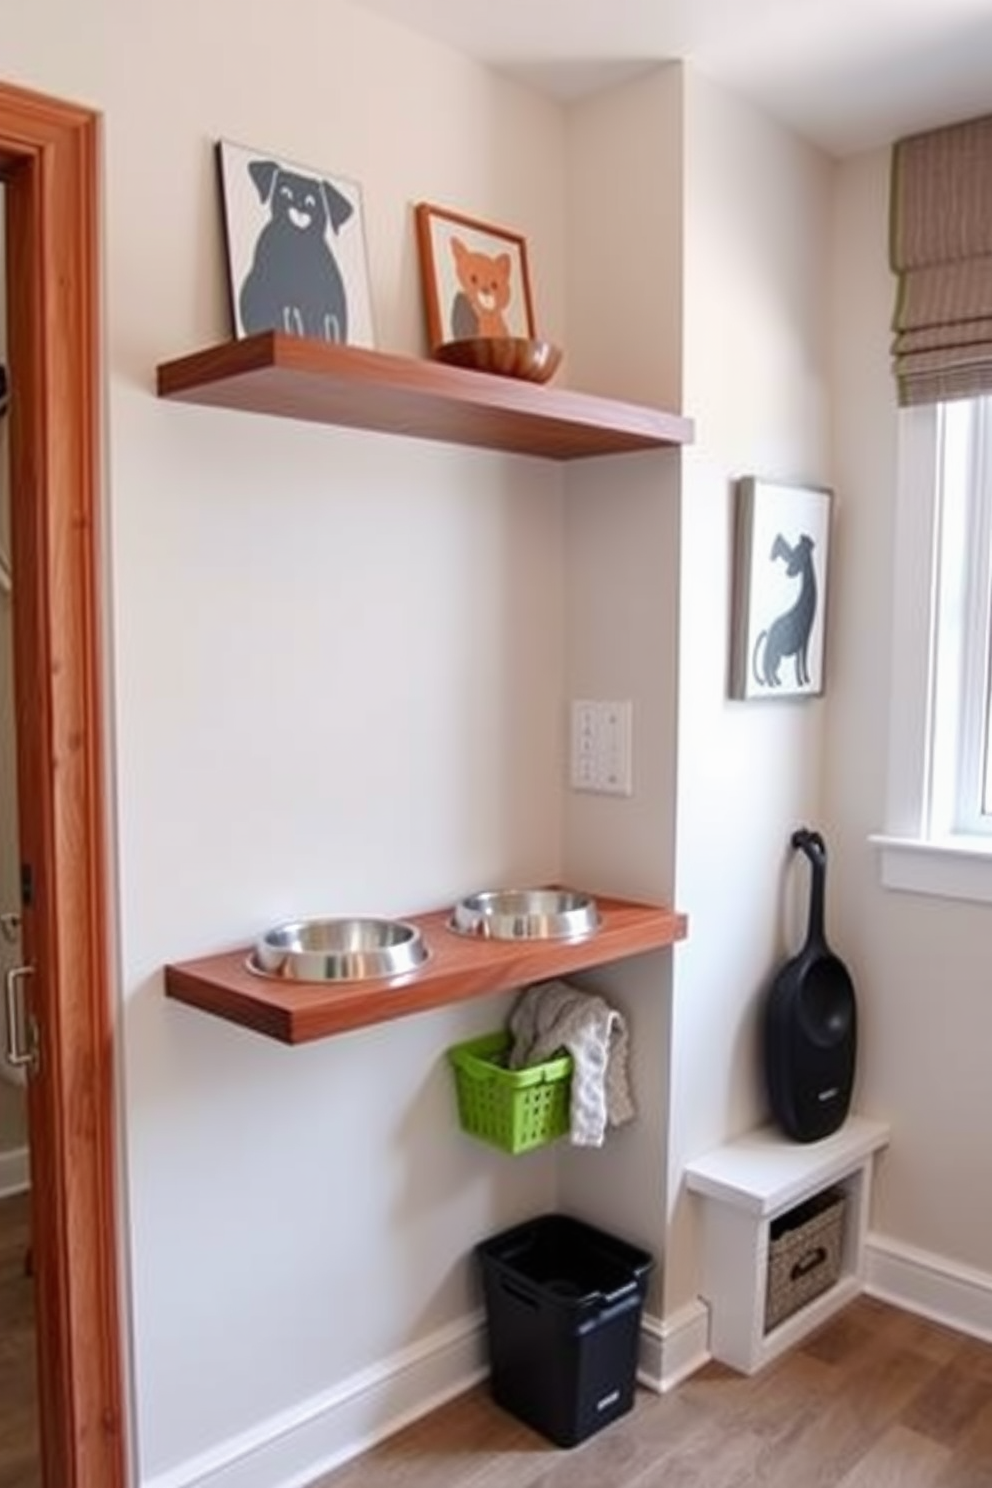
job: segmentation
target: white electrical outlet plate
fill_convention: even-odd
[[[571,711],[571,750],[570,783],[574,790],[629,796],[633,794],[632,764],[632,705],[630,701],[573,700]]]

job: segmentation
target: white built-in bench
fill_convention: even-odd
[[[889,1126],[884,1123],[851,1115],[837,1132],[813,1144],[796,1143],[769,1126],[753,1131],[690,1162],[685,1169],[687,1188],[700,1196],[703,1206],[703,1295],[710,1308],[710,1351],[715,1358],[745,1373],[753,1373],[809,1332],[855,1296],[863,1287],[865,1245],[874,1154],[889,1143]],[[765,1311],[771,1221],[823,1191],[836,1186],[843,1188],[846,1195],[840,1274],[832,1286],[765,1333]]]

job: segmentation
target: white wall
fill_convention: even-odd
[[[836,480],[845,497],[839,537],[839,578],[831,637],[836,678],[830,697],[827,772],[829,812],[837,839],[834,920],[858,990],[861,1020],[860,1105],[892,1123],[892,1141],[879,1172],[872,1223],[883,1239],[942,1257],[939,1269],[967,1266],[985,1275],[984,1288],[992,1296],[992,1188],[988,1138],[989,1050],[992,1046],[992,999],[989,994],[988,947],[992,910],[982,906],[884,890],[879,886],[877,858],[866,837],[884,826],[898,417],[888,355],[895,285],[887,265],[889,152],[880,151],[845,162],[838,170],[833,238],[833,374]]]
[[[682,67],[669,63],[631,82],[611,88],[571,105],[567,115],[567,243],[566,276],[569,317],[568,367],[571,384],[605,395],[677,410],[682,408],[682,276],[683,108]]]
[[[569,792],[566,803],[564,865],[569,881],[651,902],[672,903],[674,846],[679,450],[576,463],[566,477],[566,685],[568,697],[631,701],[633,709],[633,794],[629,799]],[[570,367],[584,387],[678,410],[681,390],[681,238],[682,70],[668,66],[573,106],[568,114],[568,310]],[[648,1310],[659,1312],[664,1255],[668,1054],[672,964],[676,949],[624,961],[583,979],[623,1011],[630,1026],[636,1122],[611,1136],[604,1152],[561,1152],[562,1204],[647,1247],[657,1258]]]
[[[983,1031],[978,976],[964,967],[951,995],[966,1061],[944,1119],[918,1096],[921,1065],[936,1036],[925,968],[974,951],[980,915],[899,905],[875,892],[863,834],[878,823],[884,600],[869,555],[884,563],[887,422],[870,418],[885,310],[875,301],[883,214],[872,173],[843,175],[836,253],[850,338],[833,349],[840,411],[826,703],[731,704],[726,698],[733,480],[742,474],[831,482],[827,416],[830,165],[715,84],[670,68],[566,114],[462,59],[335,0],[298,0],[292,24],[260,0],[215,0],[189,21],[150,0],[12,0],[5,18],[4,76],[100,107],[104,115],[109,568],[125,1041],[129,1296],[139,1481],[172,1488],[212,1481],[269,1486],[318,1463],[321,1421],[379,1382],[376,1411],[350,1418],[356,1440],[402,1406],[389,1364],[469,1325],[479,1294],[466,1257],[477,1238],[562,1199],[663,1250],[668,1313],[695,1294],[693,1215],[678,1194],[683,1161],[761,1116],[754,1019],[760,990],[800,929],[805,882],[789,865],[790,830],[819,816],[832,847],[827,926],[867,987],[863,1103],[899,1116],[904,1140],[884,1166],[880,1215],[891,1230],[982,1265],[989,1204],[946,1158],[949,1142],[981,1172],[978,1063]],[[564,381],[684,408],[698,421],[695,450],[594,462],[566,473],[540,462],[160,403],[153,396],[154,364],[227,335],[226,296],[212,142],[225,135],[362,181],[379,346],[417,353],[424,349],[411,206],[426,198],[526,231],[540,327],[565,345]],[[596,888],[673,899],[691,918],[687,945],[600,975],[634,1023],[641,1124],[622,1134],[594,1172],[590,1153],[507,1160],[456,1131],[443,1048],[503,1019],[501,997],[289,1050],[163,999],[162,964],[238,943],[289,912],[423,909],[494,881],[562,875]],[[585,694],[633,698],[636,796],[629,802],[564,796],[565,700]],[[620,160],[602,189],[635,225],[616,275],[605,256],[622,246],[587,209],[585,175]],[[819,790],[826,714],[832,719],[827,804]],[[284,1457],[262,1461],[260,1448],[280,1431]]]
[[[824,701],[727,701],[734,481],[744,475],[829,484],[826,281],[828,276],[830,166],[826,159],[724,89],[691,72],[685,73],[684,400],[697,425],[697,440],[684,457],[681,514],[679,635],[676,902],[690,917],[690,937],[675,959],[668,1163],[672,1217],[665,1277],[665,1312],[671,1315],[691,1299],[697,1288],[695,1212],[680,1186],[683,1162],[762,1119],[765,1109],[757,1039],[760,999],[777,963],[797,948],[794,895],[806,881],[790,862],[789,836],[801,822],[824,826],[820,788]],[[833,659],[828,656],[828,690],[834,686]]]
[[[573,879],[672,902],[689,915],[689,939],[672,954],[617,965],[595,979],[627,1013],[633,1027],[641,1121],[613,1140],[606,1163],[573,1152],[562,1159],[562,1196],[650,1246],[660,1261],[649,1306],[671,1320],[697,1295],[695,1214],[680,1190],[683,1162],[765,1116],[756,1013],[772,971],[799,939],[806,880],[790,861],[789,836],[803,820],[821,824],[822,701],[746,705],[727,701],[734,481],[745,474],[825,484],[829,478],[827,278],[831,168],[827,160],[737,98],[687,69],[669,67],[575,107],[569,115],[569,319],[573,369],[586,385],[683,408],[696,421],[696,442],[680,455],[611,461],[604,481],[588,466],[570,472],[566,488],[569,695],[634,699],[634,796],[628,800],[571,795],[566,807],[565,862]],[[590,180],[597,182],[601,211],[587,223],[583,211]],[[609,298],[593,294],[612,261]]]
[[[557,113],[475,68],[340,5],[305,5],[306,46],[270,7],[210,6],[189,57],[187,31],[166,7],[139,17],[124,3],[108,127],[113,490],[124,952],[129,998],[127,1075],[139,1424],[143,1469],[150,1475],[334,1386],[462,1317],[478,1298],[467,1257],[474,1240],[550,1202],[554,1170],[548,1156],[515,1166],[458,1133],[443,1048],[503,1020],[504,1006],[493,1002],[417,1018],[290,1053],[162,1002],[158,968],[165,961],[241,940],[288,913],[421,910],[488,883],[553,877],[559,863],[562,623],[560,473],[531,462],[161,405],[147,396],[152,363],[224,332],[210,138],[220,134],[330,166],[363,182],[379,344],[413,352],[421,347],[410,203],[421,197],[529,229],[545,320],[558,330],[561,135]]]
[[[4,76],[93,104],[103,111],[109,515],[121,951],[123,972],[130,1313],[140,1482],[193,1483],[286,1427],[280,1459],[255,1457],[266,1484],[314,1466],[323,1448],[319,1423],[407,1348],[471,1319],[480,1295],[467,1257],[475,1240],[554,1201],[554,1163],[547,1153],[512,1162],[458,1132],[444,1048],[503,1020],[507,1002],[493,998],[291,1051],[163,999],[162,964],[237,943],[292,912],[416,912],[495,881],[552,879],[560,870],[563,634],[562,475],[553,464],[166,404],[153,397],[155,364],[228,335],[213,143],[220,135],[350,176],[362,182],[379,346],[418,354],[424,347],[411,204],[422,198],[526,230],[541,326],[564,339],[564,133],[561,112],[522,89],[336,0],[302,0],[288,13],[255,0],[216,0],[190,17],[164,5],[123,0],[16,0],[5,15]],[[374,1429],[402,1406],[403,1379],[385,1386],[355,1434]]]

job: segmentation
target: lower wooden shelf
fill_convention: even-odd
[[[430,956],[421,968],[399,979],[306,984],[262,977],[247,969],[248,947],[165,967],[165,992],[171,998],[289,1044],[302,1043],[500,991],[506,991],[672,945],[687,935],[687,917],[671,909],[596,895],[602,923],[594,935],[582,941],[502,941],[468,938],[447,928],[451,910],[401,917],[420,928]]]

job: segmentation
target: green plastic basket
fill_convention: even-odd
[[[530,1067],[512,1071],[505,1066],[511,1043],[509,1034],[500,1030],[448,1048],[447,1057],[454,1071],[460,1124],[465,1132],[514,1155],[557,1140],[569,1130],[572,1059],[567,1053]]]

